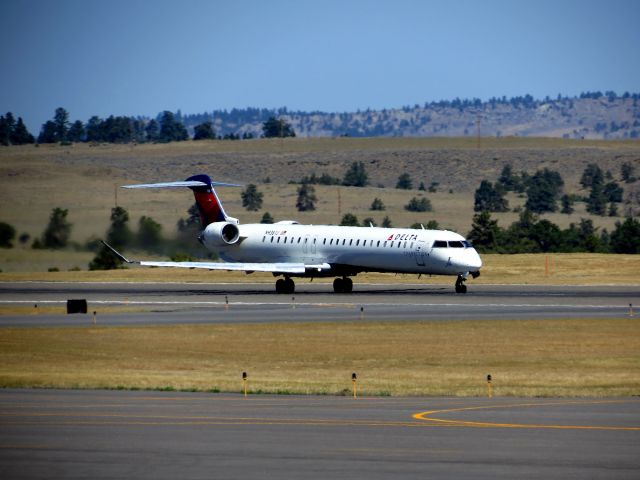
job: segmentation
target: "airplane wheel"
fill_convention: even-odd
[[[344,293],[344,284],[343,279],[339,278],[335,278],[333,282],[333,288],[335,293]]]
[[[276,288],[276,293],[281,294],[281,293],[285,293],[285,280],[283,279],[278,279],[276,282],[275,286]]]
[[[467,286],[463,284],[459,284],[461,285],[456,285],[455,289],[456,293],[464,294],[467,293]]]
[[[351,293],[353,290],[353,283],[351,279],[349,278],[344,278],[343,281],[343,287],[344,293]]]
[[[293,280],[290,278],[288,278],[284,280],[284,293],[291,294],[295,293],[295,284]]]

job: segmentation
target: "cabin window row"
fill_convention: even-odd
[[[337,246],[368,247],[373,247],[375,242],[375,247],[387,247],[392,248],[396,245],[396,248],[413,248],[415,242],[399,241],[380,241],[355,239],[323,238],[322,241],[322,245]],[[317,238],[304,237],[297,237],[297,242],[295,237],[280,237],[272,236],[268,237],[264,235],[261,243],[290,244],[306,244],[311,243],[316,246],[317,242]],[[312,239],[312,243],[308,241]]]

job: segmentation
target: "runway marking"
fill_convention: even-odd
[[[465,307],[474,308],[483,307],[506,308],[551,308],[582,309],[613,309],[628,310],[628,306],[614,305],[555,304],[515,304],[493,303],[402,303],[402,306],[413,307]],[[161,305],[226,306],[226,301],[183,301],[125,300],[87,300],[91,304],[116,305]],[[265,302],[229,301],[228,306],[284,306],[289,307],[294,304],[298,307],[304,306],[321,307],[344,307],[353,308],[360,307],[362,303],[316,302]],[[0,300],[0,304],[66,304],[68,300],[43,300],[34,299],[30,300]],[[384,307],[399,307],[398,303],[384,302],[367,303],[367,308]]]
[[[625,400],[607,400],[605,401],[578,401],[558,402],[536,403],[526,403],[468,407],[427,411],[414,414],[413,418],[417,420],[432,422],[454,426],[458,426],[482,428],[505,428],[538,429],[581,430],[603,430],[626,431],[640,431],[640,426],[630,426],[626,427],[622,426],[596,425],[560,425],[538,424],[526,424],[487,422],[466,421],[462,420],[437,418],[432,415],[456,412],[479,410],[521,408],[548,406],[583,405],[603,404],[612,403],[628,403],[631,401]]]

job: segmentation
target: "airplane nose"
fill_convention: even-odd
[[[473,249],[466,249],[459,259],[457,263],[457,268],[461,270],[472,272],[473,271],[478,271],[482,266],[482,261],[478,253]]]

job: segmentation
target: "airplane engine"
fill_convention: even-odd
[[[217,247],[229,245],[232,245],[238,242],[239,238],[239,229],[237,225],[229,222],[214,222],[207,226],[202,235],[202,240],[205,246],[213,247]]]

